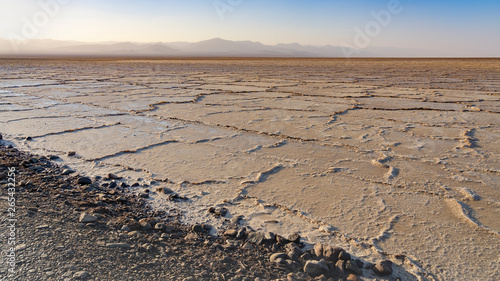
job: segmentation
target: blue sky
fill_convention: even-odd
[[[266,44],[289,43],[295,42],[312,45],[347,45],[357,47],[387,47],[428,49],[446,52],[450,50],[465,55],[500,55],[500,1],[475,1],[383,0],[312,0],[306,1],[286,0],[140,0],[0,0],[0,38],[14,37],[25,38],[89,41],[135,41],[146,42],[199,41],[218,37],[230,40],[244,40],[259,41]],[[390,4],[399,6],[400,12],[391,14],[390,20],[383,27],[373,14],[388,10]],[[27,26],[33,23],[37,32],[27,32]],[[355,40],[363,36],[366,40],[361,44]],[[46,3],[50,9],[44,9],[40,3]]]

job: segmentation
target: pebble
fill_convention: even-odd
[[[92,181],[90,177],[79,177],[78,181],[76,182],[79,184],[83,185],[87,185],[92,183]]]
[[[392,262],[388,260],[386,260],[379,262],[373,269],[373,271],[377,274],[381,276],[385,276],[390,275],[393,273]]]
[[[270,262],[276,262],[277,259],[285,259],[287,258],[287,254],[285,253],[275,253],[270,256]]]
[[[162,223],[157,223],[154,228],[156,230],[164,231],[166,229],[166,225]]]
[[[225,231],[224,234],[226,236],[232,237],[236,237],[236,236],[238,232],[238,230],[234,229],[229,229]]]
[[[339,261],[340,260],[344,260],[347,261],[351,259],[351,255],[345,251],[341,251],[338,256]]]
[[[74,279],[80,280],[84,280],[89,278],[90,276],[90,274],[86,271],[78,271],[80,272],[76,272],[73,276]]]
[[[109,173],[108,176],[109,179],[121,179],[122,177],[117,175],[113,173]]]
[[[329,269],[327,264],[325,260],[323,259],[319,261],[311,260],[307,261],[304,267],[303,271],[313,277],[319,276],[323,274],[328,272]]]
[[[71,169],[64,169],[62,173],[62,175],[68,175],[74,173],[75,173],[75,171]]]
[[[206,231],[204,227],[202,227],[204,226],[200,224],[197,224],[193,225],[191,230],[196,233],[205,233]]]
[[[67,156],[71,156],[69,157],[74,156],[76,155],[76,152],[72,151],[71,151],[67,153]]]
[[[130,244],[124,243],[110,243],[106,244],[106,247],[109,248],[115,248],[124,249],[128,249],[132,248]]]
[[[349,281],[359,281],[360,279],[357,275],[353,274],[350,274],[348,275],[346,280]]]
[[[259,245],[263,243],[264,239],[264,235],[262,233],[258,232],[250,232],[252,233],[248,234],[247,241],[253,244]]]
[[[351,272],[357,275],[362,275],[362,269],[357,262],[358,261],[351,260],[347,260],[345,264],[345,268],[346,270]]]
[[[80,223],[92,223],[97,221],[99,219],[95,216],[91,215],[84,212],[80,215],[79,220]]]
[[[26,249],[27,247],[27,245],[25,244],[20,244],[16,246],[15,249],[17,251],[22,251]]]

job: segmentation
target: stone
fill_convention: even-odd
[[[316,256],[319,257],[323,257],[323,245],[319,243],[316,243],[313,248],[313,250]]]
[[[204,226],[200,224],[197,224],[193,225],[191,230],[196,233],[205,233],[206,231],[204,227],[202,227]]]
[[[299,243],[300,245],[300,241],[301,237],[299,234],[295,233],[295,234],[290,235],[288,238],[289,241],[294,243],[298,245]]]
[[[345,251],[341,251],[338,255],[338,259],[340,260],[344,260],[346,261],[351,259],[351,255]]]
[[[67,153],[67,156],[71,156],[69,157],[74,156],[76,155],[76,152],[72,151],[71,151]]]
[[[95,216],[91,215],[84,212],[80,215],[79,220],[80,223],[92,223],[97,221],[99,219]]]
[[[271,262],[275,263],[277,259],[283,259],[283,260],[287,258],[287,254],[285,253],[275,253],[270,256],[270,262]]]
[[[248,234],[247,241],[254,244],[259,245],[263,243],[264,239],[264,235],[262,233],[258,232],[250,232],[252,233]]]
[[[277,235],[276,238],[278,244],[284,245],[290,243],[291,241],[279,235]]]
[[[325,274],[329,271],[328,265],[324,259],[323,259],[319,261],[311,260],[307,261],[304,267],[303,271],[313,277],[316,277]]]
[[[20,244],[16,246],[15,249],[17,251],[22,251],[26,249],[27,249],[27,245],[25,244]]]
[[[83,177],[79,177],[78,181],[76,182],[79,184],[84,185],[88,185],[92,183],[92,181],[90,177],[85,177],[85,176]]]
[[[120,176],[115,175],[117,174],[110,173],[108,175],[108,179],[119,179],[123,178]]]
[[[345,269],[348,271],[353,273],[357,275],[362,275],[362,269],[357,262],[358,261],[351,260],[347,260],[345,263]]]
[[[247,237],[247,234],[245,229],[244,228],[240,228],[242,229],[239,229],[237,235],[236,234],[236,239],[243,239]]]
[[[344,274],[345,272],[345,267],[346,267],[345,265],[346,261],[342,260],[338,260],[335,265],[335,269],[341,274]]]
[[[393,273],[392,262],[388,260],[385,260],[378,263],[378,264],[374,266],[373,270],[377,275],[381,276],[385,276],[390,275]]]
[[[51,160],[55,160],[60,159],[60,157],[56,155],[50,155],[49,158]]]
[[[306,274],[302,272],[298,272],[296,273],[289,273],[287,276],[287,281],[306,281],[308,278],[307,274]]]
[[[357,275],[353,274],[349,274],[346,279],[348,281],[359,281],[360,279]]]
[[[68,175],[74,173],[75,171],[71,169],[64,169],[62,173],[62,175]]]
[[[155,230],[164,231],[166,229],[166,225],[162,223],[157,223],[154,228]]]
[[[256,248],[251,244],[247,242],[248,243],[245,243],[242,247],[243,249],[252,250]]]
[[[138,220],[140,221],[138,222],[142,229],[147,230],[151,230],[153,227],[152,226],[147,219],[140,219],[142,220]]]
[[[30,141],[32,140],[32,137],[29,136],[25,138],[25,140]]]
[[[298,259],[303,253],[303,251],[294,243],[289,243],[285,245],[285,249],[287,253],[288,256],[291,260],[298,261]]]
[[[272,244],[276,242],[276,235],[274,233],[270,232],[266,232],[264,235],[264,239],[267,240],[265,241]]]
[[[236,229],[229,229],[225,231],[224,234],[226,236],[232,237],[236,237],[236,236],[238,232]]]
[[[132,248],[130,244],[124,243],[109,243],[105,245],[107,246],[105,247],[109,248],[114,249],[112,248],[125,249],[130,249]]]
[[[75,273],[74,272],[73,278],[79,280],[85,280],[89,278],[90,278],[90,274],[86,271],[80,271]]]

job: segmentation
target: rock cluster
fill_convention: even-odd
[[[76,171],[61,168],[51,162],[56,157],[31,155],[0,145],[0,180],[2,189],[6,188],[7,167],[16,167],[18,217],[24,221],[18,226],[19,236],[17,248],[19,261],[19,272],[24,272],[24,276],[10,275],[5,269],[0,270],[0,277],[14,280],[251,280],[340,280],[357,280],[366,270],[382,276],[392,275],[392,262],[384,261],[374,265],[357,260],[341,248],[318,244],[306,251],[298,233],[285,238],[273,233],[259,233],[247,226],[239,227],[238,218],[234,218],[233,228],[226,230],[218,236],[209,236],[210,226],[198,224],[189,226],[179,223],[180,211],[173,209],[166,212],[158,212],[148,208],[144,196],[134,193],[116,181],[121,177],[111,174],[101,178],[92,178],[78,175]],[[222,207],[208,209],[212,215],[223,218],[229,211]],[[185,198],[166,188],[161,191],[169,195],[172,200],[184,200]]]

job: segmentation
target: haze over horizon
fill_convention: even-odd
[[[27,40],[40,39],[87,42],[196,42],[217,38],[235,41],[254,41],[269,45],[284,43],[298,43],[304,45],[323,46],[327,45],[348,47],[352,49],[378,48],[403,49],[406,56],[428,54],[437,56],[500,57],[500,18],[500,1],[439,1],[383,0],[369,1],[327,0],[303,1],[294,0],[290,1],[279,0],[270,2],[239,0],[225,0],[161,1],[157,0],[137,1],[128,0],[88,1],[66,0],[0,0],[0,38],[10,40],[18,44]]]

